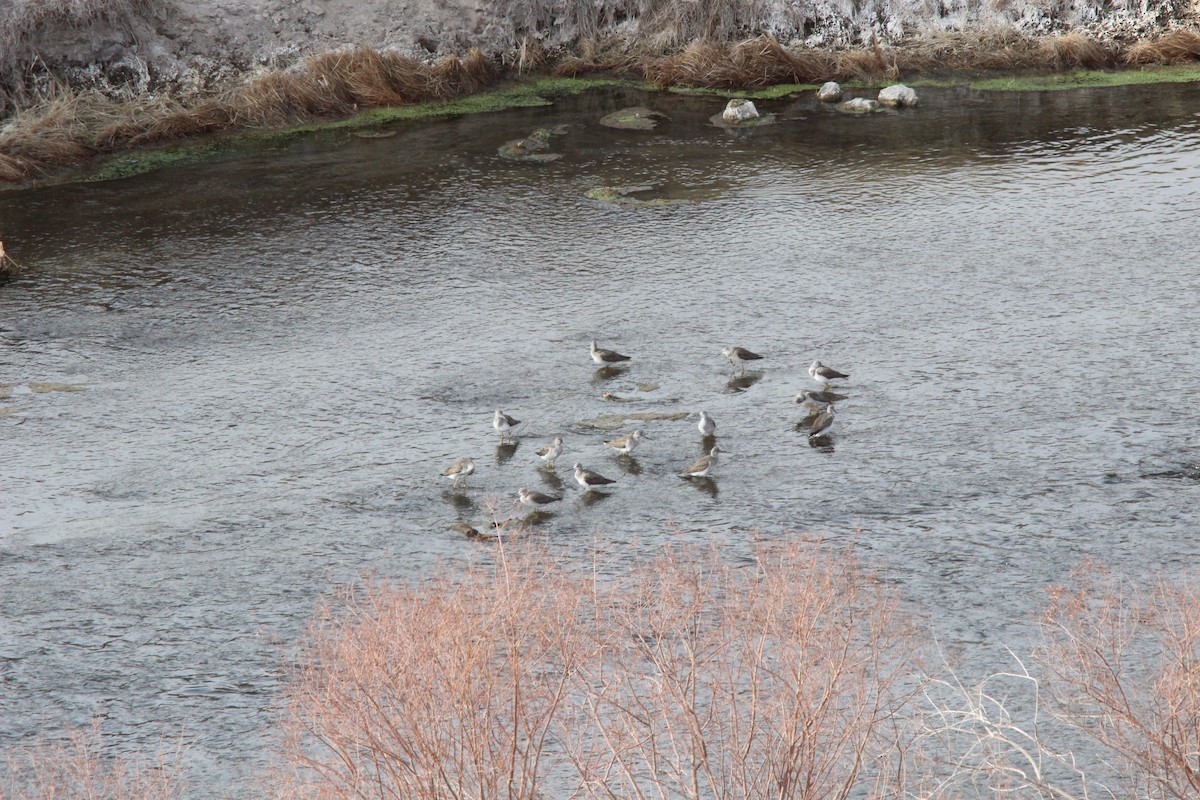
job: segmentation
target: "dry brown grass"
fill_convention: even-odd
[[[320,54],[304,60],[295,70],[273,71],[255,76],[215,97],[199,98],[187,104],[171,98],[143,97],[116,99],[94,92],[75,92],[62,88],[47,99],[12,116],[0,132],[0,180],[20,180],[60,167],[83,163],[95,155],[133,146],[176,140],[199,134],[241,128],[275,128],[349,115],[362,108],[446,99],[475,92],[499,79],[499,67],[476,49],[464,57],[450,56],[431,66],[409,58],[363,47]]]
[[[1064,34],[1044,37],[1038,40],[1036,57],[1053,70],[1102,69],[1116,66],[1120,61],[1115,47],[1078,32]]]
[[[745,88],[787,83],[804,83],[820,80],[832,72],[830,54],[805,48],[791,49],[785,47],[772,37],[764,36],[729,45],[722,45],[706,41],[694,41],[676,55],[642,59],[638,67],[647,80],[660,85],[687,85],[717,88]]]
[[[1200,586],[1193,583],[1163,581],[1145,588],[1113,577],[1092,565],[1078,571],[1073,587],[1056,589],[1043,619],[1044,643],[1037,655],[1049,675],[1043,684],[1056,701],[1060,716],[1092,738],[1122,770],[1133,788],[1155,798],[1194,798],[1200,795],[1200,627]]]
[[[105,753],[98,724],[88,730],[72,732],[66,744],[41,744],[8,752],[7,779],[0,779],[0,795],[7,800],[175,800],[186,796],[186,788],[173,761],[162,757],[149,761],[113,756]]]
[[[904,776],[903,745],[914,734],[897,721],[909,689],[913,637],[893,598],[845,555],[810,544],[762,550],[753,568],[730,567],[716,553],[671,547],[654,559],[639,559],[627,576],[606,581],[578,574],[537,552],[499,558],[499,564],[410,587],[373,584],[315,625],[290,693],[294,735],[289,755],[297,767],[289,794],[313,798],[550,797],[810,798],[893,797]]]
[[[1123,61],[1128,64],[1177,64],[1200,60],[1200,31],[1193,29],[1177,29],[1153,38],[1134,42],[1123,54]]]

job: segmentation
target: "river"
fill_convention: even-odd
[[[1200,302],[1200,86],[1186,85],[1021,93],[923,88],[920,107],[861,117],[841,114],[807,96],[759,102],[780,124],[732,132],[709,124],[724,98],[604,90],[532,109],[399,124],[381,139],[333,132],[114,181],[0,192],[0,236],[26,271],[0,293],[0,745],[57,735],[98,715],[118,748],[137,750],[182,741],[201,796],[237,794],[270,762],[280,688],[291,650],[318,602],[365,573],[414,578],[478,554],[481,545],[445,527],[458,520],[483,527],[489,498],[507,518],[521,486],[566,496],[529,534],[572,557],[673,540],[722,543],[735,558],[755,539],[812,534],[848,545],[926,615],[942,646],[988,665],[1027,645],[1045,589],[1091,558],[1138,579],[1193,570],[1200,552]],[[794,398],[814,358],[849,373],[830,439],[810,443]],[[705,451],[696,424],[700,409],[714,416],[723,458],[709,481],[684,481],[675,473]],[[553,163],[502,160],[501,144],[554,125]],[[596,123],[606,112],[644,104],[668,115],[654,131],[615,130]],[[616,205],[586,198],[594,187],[639,184],[670,205]],[[575,461],[617,480],[608,496],[584,498],[569,475]],[[624,371],[600,372],[588,356],[591,339],[633,357]],[[455,493],[440,472],[462,455],[477,460],[468,490]],[[602,441],[639,427],[651,435],[630,458],[614,455]],[[559,433],[567,443],[556,476],[541,470],[535,450]],[[515,447],[502,447],[490,419],[497,408],[521,420]],[[720,354],[727,344],[763,354],[739,377]],[[661,416],[612,423],[607,414]]]

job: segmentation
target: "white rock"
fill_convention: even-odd
[[[893,107],[901,107],[916,106],[918,102],[917,94],[913,89],[902,84],[896,84],[883,88],[878,95],[878,101],[883,104]]]
[[[842,96],[842,90],[840,86],[837,82],[830,81],[823,84],[817,92],[816,97],[819,101],[826,102],[836,102],[840,100]]]
[[[858,97],[838,104],[837,108],[842,111],[853,113],[865,113],[877,110],[880,104],[874,100]]]
[[[723,120],[730,122],[738,122],[758,118],[759,114],[752,101],[745,99],[732,99],[728,103],[722,115]]]

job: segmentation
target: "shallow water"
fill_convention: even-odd
[[[0,298],[0,743],[13,744],[100,715],[117,745],[134,750],[183,739],[200,796],[241,793],[268,760],[278,692],[291,648],[318,600],[365,572],[414,577],[480,551],[447,523],[485,524],[488,497],[508,516],[518,487],[560,490],[533,453],[557,433],[565,436],[563,500],[533,534],[575,556],[597,549],[616,559],[631,541],[721,541],[736,559],[754,540],[813,532],[849,544],[923,610],[943,646],[988,666],[1025,645],[1045,587],[1090,557],[1134,576],[1173,574],[1196,565],[1200,459],[1196,218],[1200,215],[1200,88],[1188,85],[1024,94],[925,89],[920,109],[850,118],[803,98],[758,104],[784,118],[777,126],[730,133],[707,124],[723,99],[599,92],[539,109],[401,125],[391,139],[322,135],[286,147],[110,183],[0,193],[0,237],[28,269]],[[811,447],[792,399],[814,357],[851,374],[830,443]],[[629,460],[608,453],[590,419],[622,412],[690,413],[687,419],[636,423],[652,435]],[[695,415],[704,408],[716,419],[723,459],[710,482],[684,482],[674,474],[702,451]],[[531,165],[497,158],[501,143],[559,123],[558,162]],[[583,197],[597,185],[657,183],[657,196],[695,202],[661,207],[610,206]],[[615,107],[647,104],[670,115],[656,132],[611,130],[594,122]],[[568,474],[575,460],[618,480],[606,498],[586,503]],[[605,378],[587,356],[589,339],[633,355],[627,371]],[[438,472],[464,454],[479,463],[468,492],[454,495]],[[738,382],[719,351],[736,343],[766,355]],[[515,448],[501,448],[489,422],[497,406],[523,421]]]

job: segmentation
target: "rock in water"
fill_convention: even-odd
[[[918,103],[918,98],[916,93],[913,89],[902,84],[896,84],[883,88],[878,95],[878,101],[882,104],[892,107],[905,107],[916,106]]]
[[[849,113],[868,113],[879,109],[879,104],[877,101],[865,98],[855,98],[840,103],[836,106],[838,110]]]
[[[726,121],[731,122],[739,122],[749,120],[756,119],[760,116],[752,101],[746,99],[736,98],[730,100],[722,114],[722,118]]]
[[[816,97],[819,101],[826,102],[836,102],[842,99],[842,90],[840,86],[837,82],[830,81],[823,84],[817,92]]]
[[[601,118],[599,123],[607,127],[638,130],[651,130],[658,126],[659,120],[667,118],[665,114],[645,107],[628,107],[611,113]]]

